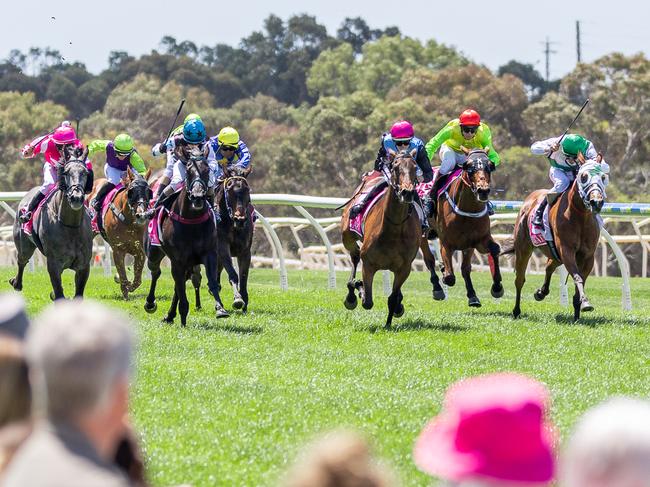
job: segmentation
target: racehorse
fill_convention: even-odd
[[[480,307],[481,303],[474,289],[471,278],[471,261],[475,249],[483,254],[487,253],[493,282],[491,289],[492,296],[496,298],[503,296],[504,292],[498,259],[500,248],[491,235],[487,203],[490,191],[492,164],[487,155],[487,150],[465,150],[468,158],[462,167],[462,173],[439,197],[437,217],[429,222],[439,238],[443,265],[443,282],[449,286],[454,286],[456,280],[452,262],[453,251],[462,250],[461,274],[465,282],[469,307]],[[426,234],[420,240],[420,246],[426,266],[430,272],[434,299],[442,300],[445,296],[435,270],[435,258],[430,249]]]
[[[84,291],[90,272],[93,234],[89,216],[84,205],[84,195],[92,186],[91,173],[86,166],[87,149],[80,149],[69,145],[64,147],[63,164],[58,167],[59,177],[58,186],[46,200],[33,218],[32,232],[31,237],[24,232],[17,213],[14,224],[13,233],[17,254],[18,270],[16,276],[9,281],[16,291],[22,290],[24,268],[37,247],[47,259],[47,267],[53,291],[49,296],[53,299],[61,299],[65,297],[61,279],[62,270],[69,269],[75,270],[75,297],[83,297]],[[39,189],[33,187],[21,201],[20,207],[25,206]]]
[[[160,208],[161,246],[151,245],[149,234],[145,232],[144,245],[152,277],[150,289],[144,307],[148,313],[153,313],[157,308],[155,296],[156,284],[161,274],[160,263],[165,256],[169,257],[171,264],[171,270],[175,285],[174,295],[165,322],[172,323],[179,309],[182,327],[186,325],[189,305],[186,293],[186,280],[190,278],[196,265],[204,264],[208,281],[208,286],[216,302],[215,307],[217,317],[228,316],[220,300],[216,275],[218,242],[214,214],[208,202],[208,185],[210,174],[206,153],[196,148],[178,147],[176,151],[177,156],[185,164],[186,172],[184,186],[169,209]]]
[[[142,176],[128,168],[122,182],[123,188],[116,193],[103,220],[103,236],[112,248],[114,261],[117,271],[116,281],[120,284],[121,291],[124,299],[128,299],[128,293],[136,290],[141,284],[141,280],[145,259],[142,243],[147,220],[146,215],[148,204],[153,195],[147,180],[151,173],[150,169]],[[125,264],[126,254],[132,255],[134,259],[134,279],[132,283],[128,280]],[[95,192],[104,184],[105,179],[97,179],[94,184],[93,193],[87,197],[91,200]]]
[[[247,310],[249,301],[247,285],[251,259],[251,248],[254,230],[254,225],[252,209],[250,202],[250,187],[246,178],[253,167],[240,171],[226,169],[225,178],[218,187],[215,200],[218,217],[217,231],[219,243],[217,278],[220,286],[221,271],[225,268],[230,283],[233,289],[233,308]],[[239,276],[232,263],[232,255],[237,258]]]
[[[565,191],[548,211],[548,222],[551,229],[557,251],[555,257],[547,244],[539,247],[547,258],[544,284],[533,294],[536,300],[541,302],[549,293],[549,287],[552,274],[559,265],[563,264],[575,283],[575,292],[573,297],[574,321],[578,320],[581,312],[586,312],[594,310],[583,289],[594,263],[594,256],[599,239],[600,231],[596,216],[601,210],[605,200],[605,192],[606,176],[600,168],[602,155],[598,155],[596,159],[586,161],[583,155],[579,153],[578,160],[580,166],[576,177],[569,190]],[[516,287],[516,297],[513,315],[517,319],[520,315],[521,290],[524,284],[527,265],[533,250],[533,246],[529,230],[529,219],[533,218],[535,208],[547,194],[548,190],[537,190],[526,198],[516,220],[513,245],[501,254],[515,253]]]
[[[347,284],[348,292],[343,305],[348,309],[354,309],[357,305],[357,297],[355,293],[357,289],[364,309],[371,309],[373,305],[372,286],[375,273],[379,270],[391,270],[394,276],[392,290],[388,300],[388,315],[385,327],[391,326],[393,316],[400,317],[404,314],[403,297],[401,287],[411,273],[411,265],[417,253],[421,226],[420,220],[412,204],[416,195],[416,164],[414,158],[416,154],[415,148],[412,152],[403,151],[396,153],[389,149],[388,161],[385,165],[385,177],[390,185],[385,194],[368,212],[365,221],[365,234],[359,247],[360,236],[350,230],[349,212],[354,200],[347,203],[344,209],[341,222],[342,240],[351,257],[352,267],[350,278]],[[356,280],[356,271],[360,260],[362,264],[362,281]],[[367,180],[362,183],[363,187],[376,181]]]

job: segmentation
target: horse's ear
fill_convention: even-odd
[[[586,161],[584,154],[582,152],[578,152],[577,159],[578,162],[580,166],[584,164]]]
[[[130,166],[127,166],[126,176],[128,181],[132,181],[134,178],[134,174]]]
[[[81,152],[80,159],[84,162],[87,158],[89,151],[88,147],[86,146],[84,146],[82,151]]]
[[[600,164],[602,162],[603,158],[603,154],[599,152],[596,157],[596,162]]]
[[[461,145],[460,147],[461,151],[467,155],[470,153],[470,150],[467,148]]]
[[[483,152],[484,151],[486,155],[488,155],[490,151],[490,147],[488,146],[487,146],[483,148]]]
[[[410,151],[410,157],[414,159],[415,159],[415,158],[417,154],[417,148],[415,148]]]

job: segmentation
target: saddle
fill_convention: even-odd
[[[97,214],[93,212],[91,220],[91,228],[95,234],[100,233],[105,239],[105,232],[104,225],[105,217],[109,209],[113,207],[113,201],[119,192],[125,189],[124,185],[121,182],[116,186],[106,195],[101,203],[101,212]],[[92,207],[88,209],[92,211]]]
[[[458,167],[450,173],[439,177],[438,190],[435,199],[439,199],[449,188],[453,182],[461,176],[463,169]],[[421,200],[430,196],[434,185],[433,181],[429,182],[424,182],[420,183],[415,187]],[[439,167],[433,167],[434,173],[438,171]]]
[[[30,220],[24,223],[21,223],[21,229],[27,236],[32,237],[33,227],[34,222],[36,218],[40,213],[44,205],[48,204],[47,203],[58,188],[55,184],[40,202],[37,207],[32,213]]]
[[[549,222],[549,212],[552,205],[547,205],[543,213],[543,228],[539,228],[533,224],[534,216],[541,203],[546,197],[544,194],[543,198],[539,199],[535,206],[528,214],[528,220],[529,236],[534,247],[541,247],[547,244],[554,259],[560,262],[561,261],[554,239],[554,235]],[[558,198],[553,204],[557,203]]]

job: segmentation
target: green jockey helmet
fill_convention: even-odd
[[[202,121],[201,117],[197,114],[195,113],[191,113],[187,115],[184,120],[184,123],[187,123],[188,121],[195,120]]]
[[[567,157],[577,157],[578,153],[585,155],[589,145],[588,141],[583,137],[579,135],[575,134],[568,134],[562,141],[561,145],[562,151]]]
[[[116,152],[120,154],[130,154],[134,149],[134,144],[133,139],[129,135],[125,133],[121,133],[114,138],[113,144]]]

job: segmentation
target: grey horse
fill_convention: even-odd
[[[50,295],[52,299],[61,299],[65,297],[62,285],[61,275],[64,269],[71,269],[75,271],[75,297],[82,297],[89,276],[92,253],[93,234],[89,216],[84,205],[84,193],[92,187],[92,173],[86,168],[85,161],[88,150],[81,151],[70,146],[65,148],[64,165],[59,171],[59,187],[48,199],[34,220],[31,237],[23,232],[17,214],[14,222],[13,233],[17,253],[18,269],[17,275],[9,281],[16,291],[22,290],[24,268],[37,248],[46,256],[47,267],[53,289]],[[21,201],[21,207],[27,204],[39,189],[33,187]]]

